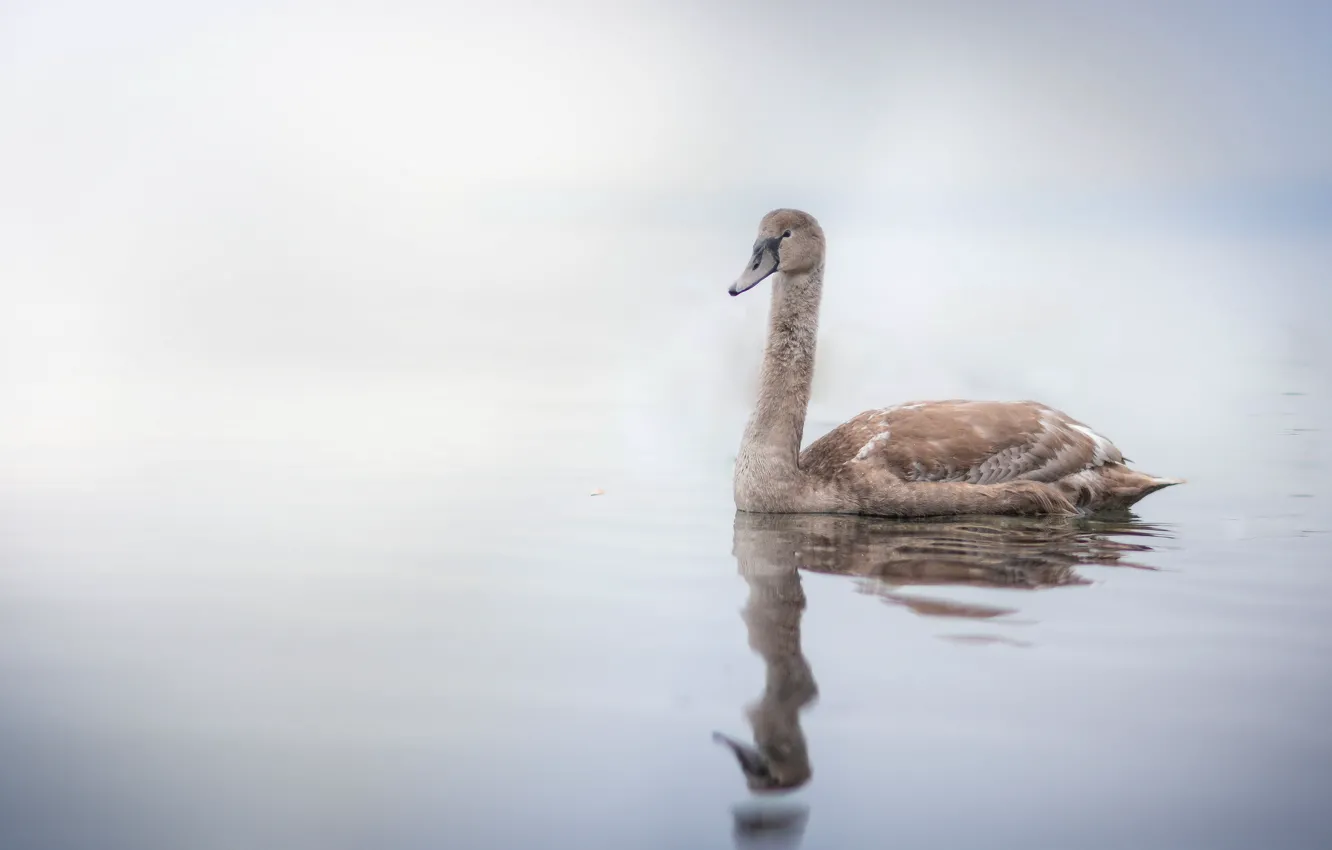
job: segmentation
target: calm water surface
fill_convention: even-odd
[[[900,522],[852,518],[736,516],[728,497],[729,468],[610,476],[575,443],[546,466],[464,477],[348,474],[315,457],[256,458],[251,448],[219,445],[206,463],[191,451],[129,481],[8,490],[0,626],[4,847],[583,847],[878,846],[1321,847],[1332,837],[1326,802],[1332,769],[1327,660],[1332,649],[1332,540],[1321,493],[1293,491],[1271,504],[1247,504],[1243,476],[1170,490],[1142,504],[1139,519]],[[714,730],[767,746],[799,791],[751,798],[736,761],[710,738]],[[1308,435],[1281,433],[1275,413],[1253,427],[1293,453]],[[569,415],[569,432],[609,433],[593,416]]]
[[[455,848],[977,847],[1312,848],[1332,846],[1332,684],[1332,528],[1327,495],[1324,241],[1254,248],[1247,261],[1181,239],[1146,280],[1112,264],[1133,252],[1104,248],[1122,315],[1080,327],[1066,318],[1105,304],[1105,290],[1069,287],[1043,302],[1000,262],[1008,249],[978,242],[975,268],[910,232],[895,239],[890,280],[942,261],[937,287],[867,290],[870,232],[838,231],[840,290],[830,280],[808,440],[863,408],[919,397],[1039,397],[1106,431],[1142,469],[1191,479],[1114,520],[895,522],[849,518],[736,516],[730,496],[731,461],[753,389],[765,302],[722,294],[751,236],[738,213],[737,240],[701,237],[684,270],[650,271],[642,289],[627,293],[621,280],[652,242],[634,230],[601,259],[608,272],[582,288],[568,267],[551,270],[561,295],[480,285],[459,296],[385,273],[370,313],[361,289],[324,285],[311,317],[307,284],[276,287],[267,313],[215,286],[151,296],[163,326],[117,337],[110,354],[75,356],[91,335],[79,327],[7,373],[11,402],[0,511],[0,847],[10,848]],[[755,796],[716,732],[766,747],[790,793]],[[995,325],[988,318],[1027,294],[1046,306]],[[1260,286],[1268,256],[1286,257],[1281,286]],[[1052,259],[1050,280],[1074,276]]]

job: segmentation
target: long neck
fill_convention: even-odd
[[[769,321],[769,329],[762,369],[758,402],[746,429],[741,448],[741,456],[759,462],[747,465],[765,469],[767,473],[796,472],[813,375],[823,272],[822,264],[808,273],[775,276]]]

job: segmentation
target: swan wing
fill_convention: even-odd
[[[857,464],[889,472],[904,481],[991,484],[1020,480],[1053,482],[1082,471],[1125,462],[1121,453],[1109,440],[1063,412],[1033,401],[1009,402],[946,400],[908,403],[863,413],[840,425],[807,447],[801,454],[801,469],[830,478],[851,471],[847,466]]]

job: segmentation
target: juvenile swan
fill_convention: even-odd
[[[1152,492],[1182,481],[1150,476],[1127,467],[1119,450],[1107,439],[1068,415],[1036,402],[945,401],[915,402],[859,414],[800,451],[813,373],[825,251],[825,235],[814,217],[798,210],[777,209],[763,217],[749,263],[729,291],[734,297],[772,275],[774,284],[758,401],[744,434],[735,469],[734,492],[738,510],[763,513],[845,513],[906,517],[966,514],[1064,514],[1126,508]]]

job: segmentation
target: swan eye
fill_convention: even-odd
[[[792,232],[788,228],[783,234],[783,238],[788,238],[792,236]]]

